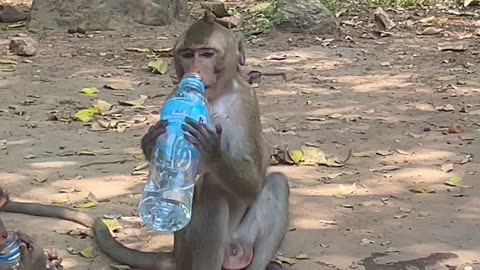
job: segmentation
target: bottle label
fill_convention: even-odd
[[[195,101],[186,98],[180,97],[174,97],[166,101],[161,111],[162,120],[168,120],[169,123],[175,122],[180,123],[184,123],[185,117],[189,117],[200,122],[200,123],[204,123],[208,126],[210,126],[209,115],[208,107],[203,104],[199,104]]]
[[[185,123],[185,117],[189,117],[210,127],[209,110],[205,103],[182,97],[173,97],[165,102],[161,111],[161,119],[168,121],[166,133],[157,140],[156,153],[155,160],[165,162],[162,166],[166,169],[177,171],[184,171],[189,169],[192,165],[197,167],[200,157],[198,149],[193,145],[184,139],[185,132],[180,126]]]

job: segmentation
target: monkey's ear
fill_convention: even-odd
[[[238,34],[236,35],[237,43],[238,63],[243,66],[246,64],[245,46],[245,44],[243,38]]]
[[[204,22],[209,23],[210,23],[210,24],[215,22],[215,18],[214,14],[207,10],[205,10],[203,18],[202,18]]]

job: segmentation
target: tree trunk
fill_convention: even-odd
[[[126,24],[137,23],[154,26],[161,26],[171,24],[173,20],[178,20],[182,21],[189,17],[187,0],[67,0],[34,0],[30,19],[29,28],[34,29],[43,29],[70,28],[80,27],[86,30],[104,30],[120,28]]]

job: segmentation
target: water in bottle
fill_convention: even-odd
[[[142,200],[139,205],[139,215],[144,223],[156,230],[164,232],[173,232],[182,229],[189,223],[191,216],[192,199],[195,181],[197,177],[200,159],[199,150],[184,138],[184,132],[181,127],[185,122],[186,116],[210,126],[208,103],[204,97],[205,88],[198,74],[188,74],[180,81],[176,93],[165,102],[161,110],[161,119],[167,120],[166,132],[157,139],[150,162],[148,180],[145,186]]]
[[[18,268],[20,259],[20,246],[21,242],[16,233],[12,232],[8,234],[7,240],[5,244],[3,249],[0,249],[0,269],[16,270]]]

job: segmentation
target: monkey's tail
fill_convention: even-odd
[[[145,252],[132,249],[125,246],[114,239],[106,225],[98,218],[94,218],[78,210],[72,209],[66,207],[53,205],[47,205],[36,203],[19,202],[8,200],[6,204],[0,210],[0,211],[46,217],[56,218],[71,221],[92,229],[94,233],[96,242],[100,249],[114,260],[134,268],[149,270],[175,270],[175,258],[172,252]]]
[[[102,250],[104,252],[112,258],[119,262],[123,263],[135,268],[153,270],[176,270],[175,258],[173,252],[146,252],[133,249],[127,247],[115,240],[111,234],[107,226],[98,218],[94,221],[93,230],[97,240],[97,243]]]
[[[38,203],[17,202],[15,201],[9,200],[6,205],[1,208],[1,211],[14,213],[18,213],[37,216],[57,218],[74,222],[89,228],[93,228],[92,227],[94,223],[94,219],[85,213],[81,212],[77,210],[71,209],[65,207],[53,205],[46,205]]]

